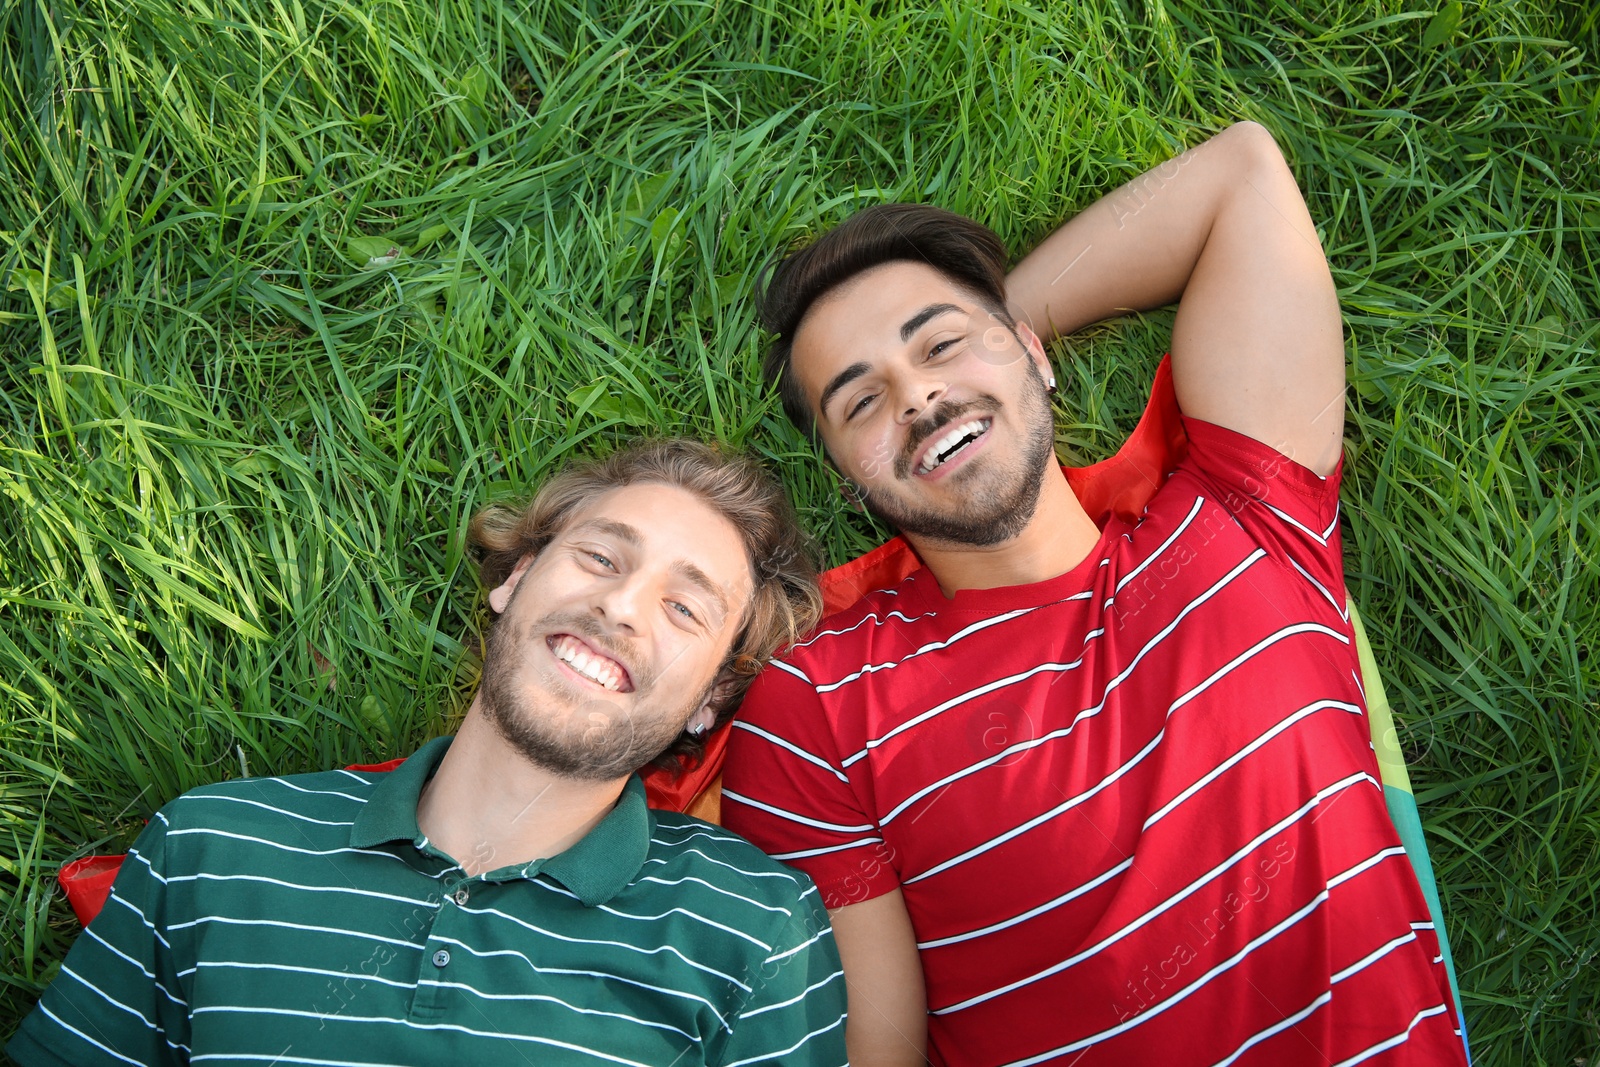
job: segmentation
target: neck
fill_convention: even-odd
[[[626,782],[626,776],[607,782],[590,782],[563,777],[531,763],[525,756],[513,749],[484,717],[476,696],[461,728],[419,801],[417,813],[419,827],[438,849],[459,862],[468,875],[551,857],[569,848],[595,827],[612,810]]]
[[[964,589],[985,589],[1035,583],[1059,576],[1081,563],[1097,543],[1101,533],[1079,503],[1059,465],[1051,462],[1045,472],[1035,513],[1021,532],[1002,543],[986,546],[959,545],[907,535],[908,540],[934,575],[947,598]]]

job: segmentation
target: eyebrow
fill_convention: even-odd
[[[863,361],[852,364],[843,370],[831,380],[822,392],[819,403],[819,409],[825,413],[831,400],[842,389],[853,381],[869,372],[870,368],[869,364]]]
[[[711,597],[725,617],[729,612],[729,602],[721,588],[700,568],[693,563],[686,560],[680,560],[671,565],[670,572],[687,580]]]
[[[949,303],[938,303],[926,306],[904,322],[901,326],[899,332],[901,341],[906,343],[924,325],[932,319],[940,315],[952,312],[966,312],[965,308]]]
[[[587,529],[610,535],[636,548],[642,544],[643,538],[639,531],[631,525],[613,520],[595,518],[582,521],[574,528],[578,530]]]
[[[729,612],[729,602],[725,593],[700,567],[687,560],[679,560],[670,565],[670,572],[688,581],[712,598],[725,617]],[[643,540],[640,531],[632,525],[613,520],[594,518],[579,523],[574,529],[587,529],[610,535],[634,547],[642,546]]]

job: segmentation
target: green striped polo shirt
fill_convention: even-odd
[[[23,1065],[198,1062],[393,1065],[455,1062],[557,1065],[844,1064],[845,986],[826,913],[812,882],[719,827],[646,807],[642,783],[631,778],[615,808],[582,840],[558,856],[469,876],[421,834],[415,817],[419,795],[450,743],[440,737],[389,774],[346,771],[233,781],[189,792],[158,811],[128,856],[102,914],[78,938],[55,980],[6,1050]]]

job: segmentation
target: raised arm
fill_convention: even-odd
[[[1345,379],[1342,329],[1337,297],[1320,243],[1298,187],[1271,135],[1261,125],[1246,122],[1234,126],[1108,194],[1057,230],[1011,271],[1007,294],[1013,313],[1047,341],[1120,313],[1179,302],[1171,345],[1174,382],[1180,407],[1188,415],[1232,429],[1269,445],[1321,475],[1332,470],[1340,454]]]

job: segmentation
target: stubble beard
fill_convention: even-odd
[[[883,493],[866,493],[863,503],[868,512],[900,532],[932,542],[955,546],[984,547],[1001,543],[1019,535],[1035,515],[1048,463],[1054,459],[1054,421],[1044,380],[1031,359],[1027,363],[1027,381],[1018,405],[1025,418],[1021,457],[1011,468],[997,471],[976,487],[961,513],[922,508]],[[920,430],[911,434],[904,452],[897,462],[896,474],[910,469],[911,455],[936,428],[960,416],[968,407],[999,411],[999,401],[989,395],[962,405],[947,402],[938,406],[922,420]]]
[[[606,651],[617,652],[587,617],[558,614],[546,616],[524,627],[530,637],[519,639],[515,625],[505,615],[495,621],[489,632],[478,702],[486,719],[506,742],[538,767],[560,776],[580,781],[607,782],[626,777],[661,754],[678,738],[686,721],[711,693],[711,683],[691,700],[673,708],[634,706],[631,710],[583,692],[560,678],[556,683],[570,704],[566,710],[542,707],[521,690],[515,667],[523,640],[542,640],[536,635],[549,632],[569,632]],[[634,678],[635,692],[650,690],[649,680]]]

